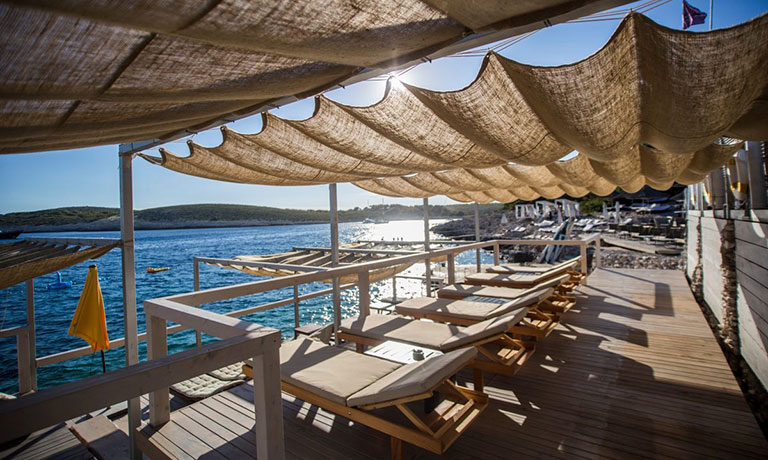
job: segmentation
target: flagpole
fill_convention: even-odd
[[[713,23],[713,0],[710,0],[710,5],[709,24],[709,30],[712,31]]]

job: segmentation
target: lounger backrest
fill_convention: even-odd
[[[353,407],[395,400],[427,392],[441,382],[449,378],[472,361],[478,351],[474,348],[466,348],[441,355],[427,360],[416,362],[402,366],[351,396],[347,400],[347,406]]]
[[[441,349],[446,350],[452,350],[472,344],[505,332],[524,318],[528,311],[528,307],[520,307],[505,314],[497,317],[486,320],[464,328],[441,344]]]
[[[489,316],[494,317],[500,316],[523,307],[528,308],[540,302],[551,295],[554,289],[550,287],[543,288],[539,288],[521,297],[505,303],[496,308]]]

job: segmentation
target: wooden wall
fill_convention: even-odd
[[[723,281],[721,273],[722,260],[720,250],[721,242],[720,235],[720,231],[725,223],[725,219],[717,219],[710,216],[702,217],[701,228],[702,247],[703,291],[704,300],[710,308],[720,324],[723,320],[722,301]]]
[[[689,279],[693,279],[694,271],[699,262],[699,254],[697,250],[700,235],[697,227],[699,223],[699,216],[689,212],[687,219],[687,228],[686,241],[687,255],[686,253],[687,260],[686,273]]]
[[[746,216],[742,213],[734,222],[736,242],[736,288],[740,353],[764,385],[768,388],[768,224],[765,219]],[[721,231],[727,220],[713,217],[711,211],[701,216],[701,231],[702,247],[701,254],[697,253],[697,237],[696,227],[699,217],[697,212],[690,213],[688,219],[687,254],[687,274],[690,279],[700,257],[703,271],[703,296],[706,304],[721,324],[723,320],[723,308],[722,295],[724,284],[721,269]]]
[[[768,385],[768,224],[757,222],[737,221],[735,223],[736,240],[737,294],[737,304],[739,319],[739,333],[742,356],[767,388]]]

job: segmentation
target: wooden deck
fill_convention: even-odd
[[[716,342],[680,271],[612,270],[596,271],[578,296],[578,304],[548,338],[541,342],[533,358],[515,377],[487,376],[486,391],[491,395],[491,404],[475,424],[445,453],[445,458],[464,459],[553,458],[765,458],[768,447]],[[180,458],[248,458],[254,450],[253,435],[249,430],[253,424],[252,390],[247,384],[172,412],[172,421],[154,435],[155,440]],[[283,394],[286,451],[288,458],[317,459],[388,459],[389,439],[377,432]],[[439,457],[412,446],[404,445],[405,458],[431,459]],[[471,381],[471,375],[459,375],[459,382]],[[82,456],[79,449],[68,453]]]
[[[492,401],[487,411],[447,452],[444,458],[542,458],[558,456],[576,458],[765,458],[768,445],[746,404],[738,386],[680,271],[612,270],[598,270],[581,291],[577,307],[568,314],[555,332],[542,342],[532,360],[514,377],[489,376],[486,387]],[[247,384],[174,412],[172,422],[154,435],[158,443],[182,457],[241,458],[253,450],[252,435],[247,431],[253,425],[252,391]],[[389,442],[385,436],[284,394],[285,445],[288,458],[388,458]],[[404,452],[407,458],[437,458],[426,452],[408,445]]]

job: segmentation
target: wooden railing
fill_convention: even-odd
[[[0,405],[0,443],[128,399],[150,393],[151,424],[166,423],[170,418],[168,387],[173,384],[236,362],[253,359],[256,376],[254,380],[255,430],[258,458],[284,458],[279,368],[280,331],[253,323],[236,319],[166,300],[155,300],[144,303],[148,329],[148,361],[46,390],[26,395]],[[167,321],[173,321],[186,328],[197,329],[223,339],[205,346],[167,356]],[[133,427],[128,432],[135,443],[138,427]]]
[[[34,337],[30,332],[30,325],[4,329],[0,330],[0,338],[7,338],[15,336],[17,345],[18,381],[18,390],[20,394],[24,394],[33,390],[34,363],[31,351],[34,347],[31,341]]]

